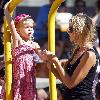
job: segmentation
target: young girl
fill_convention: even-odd
[[[31,16],[24,14],[22,14],[16,17],[14,21],[12,19],[9,13],[9,1],[5,6],[5,11],[4,9],[5,16],[7,20],[10,31],[12,34],[13,43],[12,46],[13,46],[12,50],[12,54],[13,60],[12,58],[13,66],[13,100],[36,100],[36,81],[35,76],[36,72],[35,68],[35,64],[33,56],[36,53],[40,54],[39,50],[40,51],[39,47],[37,43],[32,41],[32,39],[34,23],[33,18],[32,20]]]

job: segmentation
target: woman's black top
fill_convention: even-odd
[[[65,100],[94,100],[92,94],[92,87],[94,78],[96,73],[96,69],[98,64],[98,60],[95,65],[95,66],[92,67],[89,71],[86,77],[75,87],[71,89],[67,88],[67,86],[66,86],[63,84],[62,83],[63,87],[62,91],[64,96],[63,95],[64,99]],[[84,54],[84,53],[76,60],[77,61],[73,64],[68,63],[68,64],[65,70],[66,70],[67,73],[71,76],[76,68],[80,62],[81,59]],[[98,58],[98,53],[95,47],[92,48],[94,49],[90,49],[87,51],[91,51],[95,53],[96,55],[97,60]]]

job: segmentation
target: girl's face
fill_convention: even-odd
[[[20,22],[20,26],[18,30],[18,31],[22,37],[27,38],[25,39],[30,39],[32,36],[34,32],[33,28],[34,22],[32,19],[27,19],[24,21]]]

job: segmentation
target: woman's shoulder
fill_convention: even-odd
[[[96,62],[96,57],[97,55],[94,49],[90,49],[85,52],[83,54],[81,61],[83,62],[87,62],[87,60],[89,64],[90,63],[94,65]]]
[[[85,53],[85,55],[91,58],[95,58],[97,54],[97,48],[95,47],[94,47],[87,49],[87,51]]]

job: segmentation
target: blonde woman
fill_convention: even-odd
[[[92,22],[91,18],[84,14],[81,14],[81,13],[72,17],[69,23],[69,27],[68,31],[70,38],[71,42],[72,42],[76,45],[72,56],[68,61],[64,62],[65,64],[66,65],[62,66],[57,57],[50,52],[45,50],[44,53],[45,61],[46,61],[48,66],[47,66],[49,70],[51,70],[55,75],[57,77],[62,81],[64,89],[64,100],[94,100],[93,96],[92,95],[92,87],[94,78],[96,71],[97,63],[98,56],[96,48],[93,45],[93,43],[95,35],[95,29]],[[56,68],[53,67],[53,63],[55,64]]]

